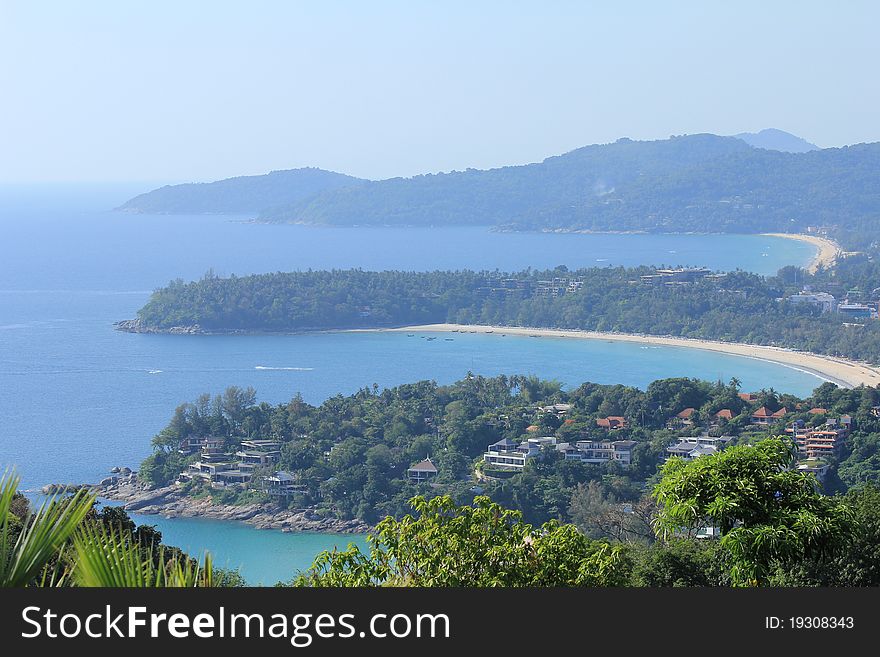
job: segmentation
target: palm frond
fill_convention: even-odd
[[[28,586],[43,570],[42,581],[58,583],[64,579],[60,571],[50,574],[46,572],[47,565],[60,551],[73,534],[93,506],[95,496],[84,490],[80,490],[70,498],[54,495],[45,500],[33,516],[23,521],[23,525],[13,543],[11,535],[14,518],[10,509],[21,479],[8,471],[0,480],[0,586],[15,587]]]
[[[212,562],[210,555],[206,555],[203,566],[192,559],[176,556],[166,560],[164,548],[160,546],[156,554],[151,547],[143,547],[125,537],[114,528],[95,523],[84,523],[74,537],[74,547],[76,554],[74,576],[77,585],[89,587],[119,587],[132,588],[155,587],[209,587],[213,585]]]

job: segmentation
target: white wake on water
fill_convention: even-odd
[[[315,369],[311,367],[278,367],[257,365],[254,369],[258,370],[281,371],[312,371]]]

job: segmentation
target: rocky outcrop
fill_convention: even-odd
[[[63,495],[75,493],[82,489],[91,489],[96,488],[92,485],[88,484],[60,484],[57,483],[45,485],[40,489],[40,493],[44,495]]]
[[[360,534],[370,532],[374,528],[359,520],[345,520],[322,516],[310,509],[290,510],[267,504],[252,504],[239,506],[215,504],[209,496],[197,497],[188,496],[179,484],[156,488],[151,488],[139,482],[135,476],[127,479],[118,479],[95,488],[98,495],[113,501],[122,502],[126,510],[146,515],[161,515],[168,518],[187,517],[209,518],[219,520],[244,522],[260,529],[271,529],[289,532],[355,533]]]
[[[161,334],[203,334],[206,332],[197,324],[186,326],[177,326],[166,328],[160,328],[146,325],[139,319],[130,319],[114,322],[114,328],[120,331],[132,333]]]

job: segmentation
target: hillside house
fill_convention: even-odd
[[[694,408],[690,407],[682,410],[667,422],[667,427],[671,429],[682,429],[690,427],[694,425],[695,414],[696,412]]]
[[[752,424],[765,426],[770,425],[784,418],[787,413],[785,406],[776,411],[772,412],[764,405],[751,414],[750,420]]]
[[[609,416],[605,418],[598,418],[596,421],[598,427],[611,431],[612,430],[618,430],[627,428],[627,423],[624,417],[620,416]]]
[[[425,459],[407,469],[407,478],[411,483],[418,484],[425,483],[434,478],[438,473],[438,469],[430,458],[426,457]]]

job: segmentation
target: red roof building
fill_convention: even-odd
[[[787,411],[785,407],[783,407],[776,411],[771,413],[764,405],[751,414],[751,423],[756,424],[765,425],[770,424],[780,419],[786,415]]]
[[[623,429],[627,427],[625,418],[620,416],[609,416],[606,418],[598,418],[596,421],[598,427],[610,430],[614,430]]]

